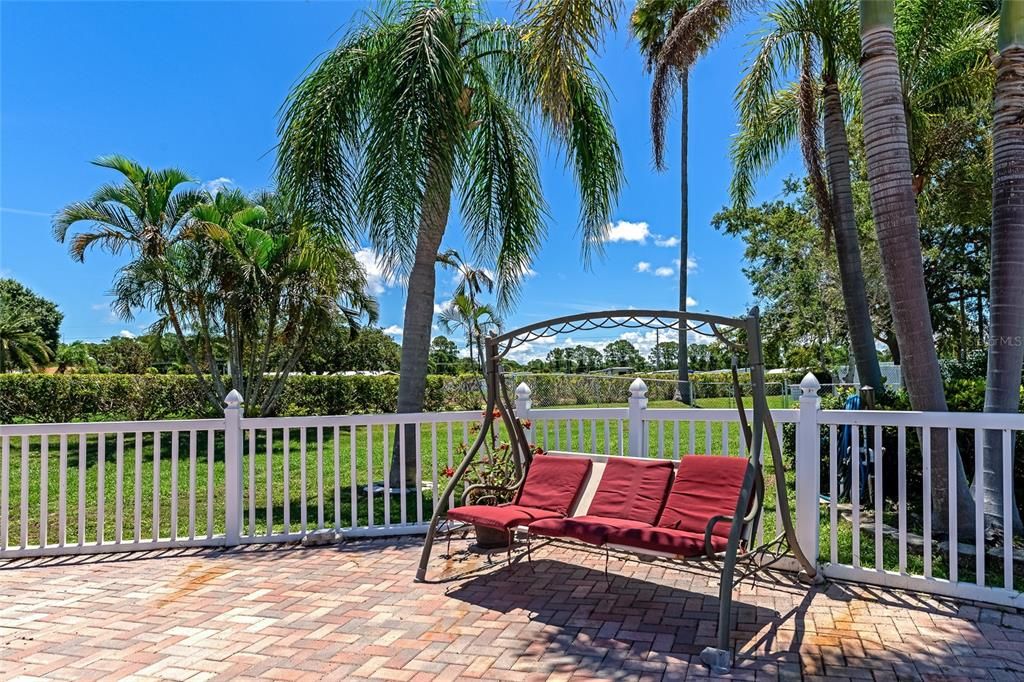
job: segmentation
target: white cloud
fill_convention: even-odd
[[[655,245],[661,247],[674,247],[679,245],[680,241],[679,237],[671,236],[666,238],[656,235],[655,240]]]
[[[234,184],[234,182],[231,178],[223,177],[218,177],[218,178],[204,182],[201,187],[202,189],[211,194],[217,194]]]
[[[403,328],[397,325],[390,325],[382,330],[385,334],[395,336],[402,336],[403,332]]]
[[[644,244],[650,235],[649,225],[645,222],[632,222],[620,220],[613,224],[609,223],[605,228],[604,241],[609,242],[634,242]]]
[[[675,274],[675,270],[670,267],[664,266],[656,268],[653,274],[659,277],[670,277]]]
[[[384,266],[375,252],[371,248],[362,247],[353,254],[364,270],[367,278],[367,288],[372,295],[381,295],[391,283],[386,277]]]
[[[42,217],[50,218],[54,215],[52,213],[12,207],[0,207],[0,212],[8,213],[27,216]]]
[[[688,310],[692,308],[692,307],[696,307],[698,303],[696,300],[689,296],[687,296],[686,301],[687,308]]]
[[[524,279],[525,278],[531,278],[536,277],[538,273],[534,270],[531,268],[527,268],[523,274]]]
[[[691,273],[697,270],[697,262],[695,258],[691,256],[688,256],[686,265],[687,273]],[[681,259],[674,259],[673,262],[678,269],[681,265]]]
[[[435,302],[434,305],[434,314],[439,314],[452,304],[452,299],[448,299],[439,303]]]
[[[639,261],[635,266],[635,271],[640,273],[649,272],[651,267],[651,263],[644,261]]]
[[[118,335],[123,338],[127,338],[132,339],[136,338],[136,334],[128,330],[121,330]]]

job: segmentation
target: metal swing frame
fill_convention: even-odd
[[[472,492],[514,492],[521,487],[534,457],[523,426],[516,416],[500,364],[509,353],[524,344],[562,334],[617,328],[669,330],[697,333],[717,339],[733,351],[733,393],[751,465],[732,518],[740,521],[732,523],[726,550],[686,560],[721,564],[718,648],[708,647],[700,656],[715,672],[727,671],[731,664],[730,637],[733,585],[787,555],[793,555],[808,580],[817,579],[817,567],[808,560],[798,544],[787,492],[781,448],[766,397],[758,310],[755,306],[743,317],[733,317],[677,310],[611,310],[552,318],[485,339],[486,403],[480,431],[435,504],[415,580],[425,582],[432,548],[437,536],[448,537],[467,529],[462,525],[455,527],[447,520],[448,507],[463,477],[490,436],[498,414],[510,436],[510,454],[515,465],[516,482],[507,488],[478,485],[468,486],[461,497],[464,504]],[[766,436],[773,467],[776,501],[784,529],[773,538],[754,548],[753,529],[757,527],[764,495],[762,456]],[[736,353],[746,351],[750,367],[753,403],[751,424],[748,420],[739,385]],[[515,532],[509,531],[509,559]],[[647,554],[646,560],[662,559],[638,550],[637,555]],[[737,578],[738,567],[745,569]]]

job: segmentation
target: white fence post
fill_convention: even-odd
[[[645,449],[644,445],[646,440],[646,428],[644,420],[644,415],[648,402],[646,395],[648,389],[646,383],[640,378],[636,378],[629,387],[630,396],[628,401],[629,407],[629,455],[634,456],[643,456]]]
[[[796,529],[798,542],[810,562],[817,566],[819,543],[820,455],[820,438],[818,416],[820,401],[818,394],[820,383],[812,373],[808,372],[800,383],[801,395],[799,401],[799,418],[796,435]]]
[[[515,409],[517,418],[521,420],[528,420],[531,424],[526,430],[527,438],[530,443],[534,443],[534,431],[532,423],[531,411],[532,403],[531,397],[532,391],[525,382],[521,382],[517,387],[515,392],[516,394]]]
[[[243,445],[242,420],[243,398],[234,388],[225,398],[225,488],[225,541],[228,546],[239,545],[242,527],[242,449]]]

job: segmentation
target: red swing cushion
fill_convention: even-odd
[[[536,455],[533,459],[516,503],[493,506],[483,505],[471,505],[453,508],[447,512],[447,518],[497,529],[505,529],[521,525],[527,525],[538,520],[565,516],[574,503],[592,464],[588,458],[547,455]]]
[[[743,457],[689,455],[681,460],[675,479],[656,527],[624,529],[610,532],[607,538],[608,543],[667,553],[686,557],[697,556],[705,552],[704,538],[707,525],[711,518],[717,515],[732,516],[735,512],[750,463]],[[710,550],[722,551],[727,544],[731,523],[719,522],[712,530]]]
[[[659,460],[648,461],[622,458],[608,458],[599,485],[586,515],[578,517],[545,519],[529,525],[530,533],[550,537],[570,537],[589,544],[602,546],[610,532],[617,529],[650,527],[656,520],[672,475],[673,467],[671,461]]]
[[[454,508],[448,511],[447,518],[477,525],[502,530],[522,525],[527,525],[540,519],[559,518],[557,512],[511,504],[505,504],[496,506],[480,505],[471,505]]]
[[[567,515],[582,489],[582,485],[592,466],[590,458],[543,454],[534,456],[516,503],[521,506],[538,508],[554,512],[561,516]]]

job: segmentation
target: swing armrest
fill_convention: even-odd
[[[716,515],[710,518],[706,526],[704,537],[705,549],[706,556],[711,559],[715,558],[712,548],[711,537],[715,527],[718,523],[727,522],[731,523],[736,519],[731,515]],[[741,521],[743,525],[753,522],[757,517],[761,510],[763,498],[763,489],[758,485],[754,485],[755,502],[746,516]]]

